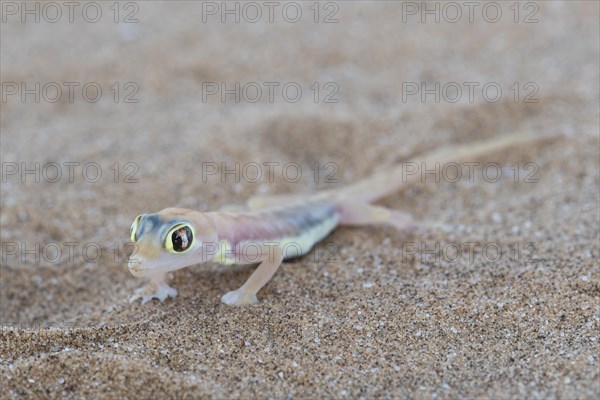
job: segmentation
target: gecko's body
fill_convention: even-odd
[[[314,245],[328,235],[338,225],[340,214],[333,203],[324,201],[316,202],[312,201],[273,207],[261,211],[236,213],[223,213],[215,212],[207,214],[217,228],[220,246],[214,260],[228,264],[243,262],[244,256],[257,262],[254,250],[263,242],[270,246],[278,245],[283,249],[283,259],[294,258],[308,253]]]
[[[131,258],[128,266],[133,275],[151,277],[150,286],[140,289],[130,300],[142,298],[142,304],[153,298],[163,299],[176,296],[176,290],[168,286],[165,280],[167,273],[197,263],[211,261],[227,264],[260,264],[257,269],[243,286],[224,295],[221,300],[228,305],[240,305],[258,302],[256,294],[270,279],[284,259],[296,257],[308,253],[312,247],[340,225],[358,226],[372,224],[389,224],[403,231],[415,226],[409,214],[369,204],[391,193],[410,182],[400,166],[389,171],[377,174],[365,180],[341,189],[321,192],[311,195],[274,196],[252,199],[247,203],[251,211],[238,213],[220,212],[201,212],[177,208],[168,208],[153,214],[140,214],[131,225],[131,240],[137,244],[137,251]],[[460,162],[531,140],[528,136],[513,135],[465,145],[447,147],[427,154],[410,161],[419,163],[448,162]]]

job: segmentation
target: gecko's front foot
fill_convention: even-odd
[[[231,291],[223,295],[221,299],[222,303],[226,304],[230,306],[239,306],[251,304],[256,304],[259,302],[255,294],[245,292],[240,289],[233,291]]]
[[[168,297],[177,297],[177,290],[171,287],[167,284],[163,282],[159,283],[152,282],[147,285],[136,290],[135,294],[129,299],[129,302],[133,302],[139,299],[142,299],[141,303],[142,305],[151,300],[155,298],[162,302]]]

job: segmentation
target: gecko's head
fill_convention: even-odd
[[[141,277],[160,272],[164,273],[205,261],[205,244],[210,243],[215,243],[217,239],[216,230],[213,223],[201,213],[196,211],[174,208],[168,208],[154,214],[141,214],[136,217],[130,228],[130,238],[136,245],[128,263],[128,268],[134,276]]]

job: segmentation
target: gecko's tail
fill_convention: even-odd
[[[423,171],[436,171],[438,164],[440,169],[449,163],[458,163],[473,162],[482,157],[491,155],[515,146],[526,147],[533,145],[542,138],[527,134],[515,134],[499,136],[491,139],[456,145],[445,146],[435,150],[421,154],[389,170],[376,173],[370,177],[341,189],[335,196],[340,200],[349,200],[361,202],[372,202],[384,197],[420,180]]]

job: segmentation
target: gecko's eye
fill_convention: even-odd
[[[137,236],[136,236],[139,225],[139,223],[143,214],[139,214],[135,219],[130,228],[130,239],[132,242],[136,242],[137,240]]]
[[[183,224],[180,224],[173,227],[169,232],[166,237],[165,244],[166,249],[171,253],[175,254],[184,252],[190,248],[192,244],[194,235],[191,227]]]

